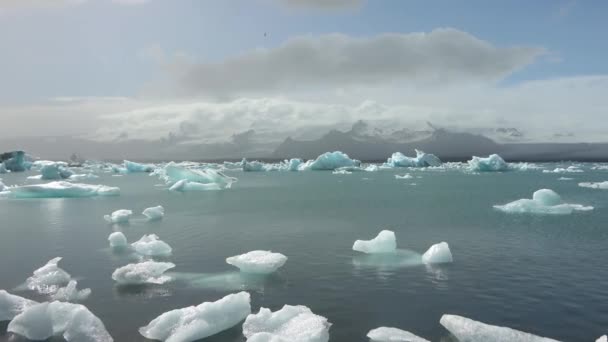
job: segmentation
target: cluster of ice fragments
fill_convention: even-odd
[[[256,250],[240,255],[229,257],[225,260],[229,264],[238,267],[240,271],[246,273],[265,274],[269,274],[274,272],[284,265],[288,258],[284,255],[280,253],[275,253],[268,251]]]
[[[572,165],[565,168],[561,168],[559,167],[552,170],[544,170],[541,172],[546,173],[580,173],[584,172],[584,171],[576,166]]]
[[[62,269],[57,264],[62,260],[61,256],[50,260],[43,266],[33,272],[33,275],[26,280],[25,285],[28,289],[44,294],[50,295],[52,299],[63,301],[81,301],[87,299],[91,292],[90,289],[77,290],[77,281],[72,279],[69,273]]]
[[[325,317],[314,314],[307,306],[297,306],[285,305],[283,308],[274,312],[267,308],[261,308],[257,314],[250,314],[246,319],[243,325],[243,334],[249,342],[327,342],[329,339],[329,330],[331,325]]]
[[[469,169],[475,172],[484,172],[507,171],[510,169],[508,164],[497,154],[493,154],[486,158],[474,156],[472,158],[468,163]]]
[[[581,187],[583,187],[595,189],[599,189],[608,190],[608,181],[605,181],[601,182],[582,182],[577,184]]]
[[[586,206],[579,204],[564,203],[559,195],[551,189],[541,189],[534,192],[532,199],[521,199],[502,205],[494,205],[494,208],[509,213],[522,213],[545,214],[570,214],[575,211],[586,211],[593,210],[593,206]]]
[[[425,153],[419,150],[415,150],[416,154],[416,157],[408,157],[400,152],[394,152],[384,165],[390,167],[436,167],[441,165],[442,163],[440,159],[434,155]]]
[[[229,189],[233,183],[237,181],[236,178],[227,176],[220,171],[209,168],[205,169],[196,169],[188,165],[182,165],[172,162],[156,172],[164,182],[165,181],[170,190],[183,192],[186,191],[199,191],[216,190]]]

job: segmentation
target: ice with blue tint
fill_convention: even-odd
[[[579,204],[564,203],[559,195],[552,190],[548,189],[541,189],[534,192],[532,199],[521,199],[502,205],[494,205],[494,208],[507,213],[521,213],[544,214],[553,214],[557,215],[562,214],[570,214],[576,211],[586,211],[593,210],[593,206],[586,206]]]
[[[251,251],[247,253],[235,256],[229,257],[225,260],[229,264],[238,267],[240,271],[245,273],[266,274],[272,273],[274,272],[284,265],[288,258],[284,255],[280,253],[275,253],[268,251],[257,250],[255,251]]]
[[[56,301],[40,303],[30,306],[12,320],[7,327],[7,331],[23,336],[30,340],[45,340],[55,336],[62,335],[66,341],[83,342],[109,342],[114,341],[107,331],[102,321],[92,313],[84,305]]]
[[[497,154],[493,154],[486,158],[474,156],[468,162],[469,170],[476,172],[487,172],[506,171],[510,170],[508,163],[504,161],[504,159]]]
[[[453,262],[453,258],[448,243],[443,242],[432,245],[422,256],[422,261],[427,264],[449,263]]]
[[[124,174],[128,173],[128,170],[125,168],[117,165],[113,165],[111,168],[112,172],[119,174]]]
[[[394,152],[384,165],[390,167],[432,167],[441,166],[442,163],[440,159],[434,155],[425,153],[419,150],[415,150],[416,154],[416,157],[408,157],[400,152]]]
[[[303,162],[302,159],[297,158],[293,158],[288,161],[286,161],[287,167],[285,168],[289,171],[298,171],[300,166]]]
[[[124,249],[128,247],[128,244],[127,239],[123,233],[121,232],[114,232],[109,235],[108,240],[111,248],[116,249]]]
[[[128,223],[133,213],[131,210],[124,209],[120,209],[113,212],[109,215],[104,215],[104,220],[105,220],[109,223]]]
[[[158,171],[159,176],[169,185],[171,185],[171,190],[178,191],[201,190],[210,190],[227,189],[231,187],[232,183],[237,182],[236,178],[227,176],[220,171],[208,168],[206,169],[195,169],[187,165],[182,165],[172,162],[171,162],[162,169]],[[179,185],[176,183],[181,182]]]
[[[9,172],[6,168],[3,162],[0,162],[0,174],[8,173]]]
[[[148,173],[154,171],[154,167],[153,165],[145,164],[138,163],[126,160],[124,160],[124,169],[129,173],[136,173],[143,172]]]
[[[405,174],[403,175],[395,175],[395,178],[398,179],[411,179],[414,177],[410,174]]]
[[[92,173],[88,173],[86,174],[72,174],[69,178],[70,181],[80,181],[99,178],[100,177]]]
[[[141,335],[148,339],[158,340],[168,342],[183,342],[194,341],[211,336],[235,326],[245,319],[251,313],[250,296],[248,292],[238,292],[240,293],[230,294],[214,302],[205,302],[197,306],[192,306],[184,308],[171,310],[162,314],[153,320],[146,326],[140,328],[139,331]]]
[[[382,230],[374,239],[370,240],[356,240],[353,245],[352,249],[361,252],[369,254],[384,253],[391,253],[395,252],[397,246],[396,241],[395,232],[388,230]]]
[[[78,302],[86,300],[91,294],[91,289],[87,288],[80,290],[77,289],[77,280],[70,280],[68,284],[64,287],[59,288],[55,293],[51,295],[51,299],[59,301],[72,302]]]
[[[38,303],[34,301],[18,296],[10,294],[4,290],[0,290],[0,321],[7,321],[12,319],[16,316],[24,311],[25,309]]]
[[[142,213],[143,215],[147,217],[148,221],[154,221],[162,219],[164,216],[164,207],[163,207],[159,205],[158,206],[146,208]]]
[[[160,240],[158,236],[154,234],[148,234],[150,235],[145,235],[139,240],[131,244],[134,250],[139,254],[146,256],[169,256],[172,252],[172,248],[168,244],[161,240]]]
[[[319,156],[314,160],[310,160],[303,164],[301,164],[299,168],[302,170],[334,170],[341,167],[359,167],[361,163],[359,160],[352,159],[346,154],[342,152],[338,151],[332,152],[327,152]]]
[[[62,257],[56,257],[47,262],[46,264],[33,272],[33,275],[26,280],[25,284],[28,289],[36,291],[43,294],[51,294],[57,292],[58,289],[64,285],[68,284],[72,276],[58,266],[59,261],[61,261]]]
[[[73,172],[69,168],[65,167],[65,163],[57,163],[53,162],[53,163],[46,164],[41,167],[40,172],[41,174],[39,178],[43,180],[53,180],[66,179],[73,175]]]
[[[476,321],[465,317],[454,315],[444,314],[440,320],[440,324],[446,328],[459,342],[486,342],[490,341],[495,342],[559,342],[556,340],[538,336],[513,329],[507,327],[495,326]]]
[[[2,179],[0,179],[0,192],[2,192],[6,190],[7,189],[6,185],[2,182]]]
[[[24,171],[28,169],[25,158],[25,152],[21,151],[15,151],[9,153],[11,157],[4,160],[1,164],[3,165],[3,169],[13,172],[20,172]]]
[[[581,169],[574,165],[572,165],[565,168],[563,168],[559,167],[552,170],[544,170],[541,172],[546,173],[581,173],[585,171]]]
[[[120,194],[120,188],[116,187],[111,187],[103,185],[97,185],[78,183],[73,183],[65,181],[55,181],[47,183],[8,187],[5,191],[8,191],[8,197],[17,198],[68,198],[83,197],[106,196],[116,196]]]
[[[257,314],[250,314],[246,319],[243,325],[243,334],[247,339],[248,342],[308,342],[327,342],[329,339],[329,330],[332,324],[328,322],[327,318],[314,314],[307,306],[300,306],[284,305],[281,309],[274,312],[267,308],[262,307]]]
[[[250,161],[250,162],[243,158],[242,163],[242,170],[248,172],[253,172],[266,171],[266,166],[264,163],[257,161]]]
[[[581,187],[596,189],[599,189],[608,190],[608,181],[604,181],[602,182],[582,182],[577,184]],[[1,185],[0,187],[1,189]]]
[[[376,172],[380,170],[380,168],[379,166],[374,164],[371,164],[364,168],[364,171],[369,172]]]
[[[396,328],[390,327],[379,327],[368,332],[367,336],[371,341],[376,342],[431,342],[427,340],[418,336],[407,331]]]
[[[161,284],[163,284],[172,280],[171,276],[163,275],[166,271],[175,267],[175,264],[167,262],[144,261],[144,262],[129,264],[115,270],[112,275],[112,279],[121,285]]]
[[[205,184],[191,181],[184,179],[173,184],[168,190],[180,192],[195,191],[215,191],[224,189],[219,184],[215,183],[209,183]]]

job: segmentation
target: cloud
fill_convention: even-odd
[[[358,8],[363,2],[363,0],[276,0],[284,5],[297,8],[310,9],[332,10],[341,9]]]
[[[306,36],[293,38],[276,48],[255,50],[217,62],[193,63],[175,63],[171,69],[177,79],[180,90],[187,94],[211,96],[236,96],[274,93],[320,87],[341,87],[364,86],[371,84],[442,85],[466,82],[496,82],[531,63],[546,50],[536,47],[497,47],[468,33],[454,29],[437,29],[427,33],[388,33],[370,37],[354,37],[342,34],[331,34],[319,36]]]

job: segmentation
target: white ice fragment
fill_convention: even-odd
[[[243,325],[243,335],[248,338],[247,341],[268,342],[272,341],[283,342],[327,342],[329,339],[329,330],[331,325],[325,317],[314,314],[307,306],[297,306],[285,305],[283,308],[274,312],[267,308],[261,308],[257,314],[250,314],[246,319]]]
[[[341,167],[349,167],[354,166],[358,167],[360,164],[360,160],[351,159],[348,155],[344,153],[339,151],[333,152],[327,152],[319,156],[314,160],[310,160],[305,163],[300,165],[300,170],[334,170]]]
[[[172,249],[168,244],[161,240],[160,240],[158,236],[154,234],[148,234],[150,235],[145,235],[139,240],[131,244],[135,251],[140,254],[146,256],[166,256],[171,255]]]
[[[111,248],[117,249],[126,248],[128,244],[125,235],[121,232],[114,232],[109,235],[108,240]]]
[[[155,166],[151,165],[144,164],[128,161],[129,160],[124,160],[124,168],[127,172],[132,173],[144,172],[148,173],[153,171]]]
[[[461,342],[486,342],[490,341],[495,342],[558,342],[557,340],[546,338],[523,332],[506,327],[495,326],[472,320],[461,316],[444,314],[440,320],[440,324],[442,325]]]
[[[6,186],[2,181],[0,178],[0,192],[5,191],[7,187]]]
[[[572,165],[565,168],[563,168],[559,167],[552,170],[544,170],[541,172],[546,173],[580,173],[585,172],[576,166]]]
[[[284,255],[280,253],[275,253],[268,251],[256,250],[240,255],[229,257],[226,260],[227,263],[237,267],[243,272],[246,273],[268,274],[274,272],[284,265],[288,258]]]
[[[150,207],[145,209],[142,213],[143,215],[147,217],[149,222],[150,221],[159,220],[163,218],[164,214],[164,209],[163,207],[159,205],[160,206]]]
[[[563,181],[573,180],[573,178],[567,177],[561,177],[559,178],[558,179],[558,180]]]
[[[90,173],[87,174],[74,174],[69,177],[69,180],[72,181],[80,181],[84,180],[100,178],[97,175]]]
[[[412,179],[413,177],[413,176],[409,174],[406,174],[402,175],[395,175],[395,178],[398,179]]]
[[[158,284],[163,284],[173,279],[171,277],[164,275],[164,272],[175,267],[175,264],[168,262],[145,261],[143,262],[126,265],[115,270],[112,275],[112,279],[122,285]]]
[[[303,161],[301,159],[297,158],[291,158],[287,163],[287,170],[290,171],[297,171],[299,170],[299,166],[301,165]]]
[[[578,184],[580,187],[584,187],[588,188],[597,189],[608,190],[608,181],[604,181],[602,182],[582,182]]]
[[[173,186],[172,190],[180,191],[195,190],[207,190],[228,189],[237,179],[233,177],[229,177],[219,171],[208,168],[202,170],[193,168],[189,165],[182,165],[172,162],[163,167],[164,168],[157,171],[161,179],[162,179],[168,184]],[[179,187],[173,188],[179,181],[186,181]],[[202,187],[199,185],[205,185],[208,187]]]
[[[113,212],[109,215],[104,215],[104,219],[109,223],[125,223],[129,222],[129,220],[133,213],[131,210],[124,209],[120,209]]]
[[[486,158],[474,156],[468,161],[468,165],[470,170],[476,172],[484,172],[503,171],[507,171],[510,169],[508,164],[497,154],[493,154]]]
[[[169,311],[162,314],[153,320],[146,326],[139,329],[140,334],[149,339],[158,340],[168,342],[185,342],[198,340],[211,336],[228,329],[236,325],[243,320],[251,313],[250,296],[248,292],[241,292],[228,295],[214,302],[205,302],[197,306],[193,306]]]
[[[423,255],[422,258],[422,262],[429,264],[445,263],[449,263],[453,262],[453,258],[448,243],[444,242],[432,245]]]
[[[10,187],[6,189],[10,192],[9,197],[20,198],[61,198],[82,197],[105,196],[116,196],[120,194],[120,189],[117,187],[112,187],[101,185],[94,185],[77,183],[73,183],[65,181],[58,181],[42,184],[38,184]]]
[[[352,248],[353,250],[369,254],[382,253],[393,253],[396,249],[396,241],[395,232],[388,230],[382,230],[374,239],[370,240],[356,240]]]
[[[242,170],[246,172],[253,172],[266,171],[264,163],[257,161],[253,161],[249,162],[244,158],[242,161]]]
[[[390,327],[379,327],[368,332],[367,336],[371,341],[376,342],[431,342],[427,340],[413,334],[407,331],[396,328]]]
[[[218,190],[222,190],[221,186],[216,183],[209,183],[205,184],[191,181],[184,179],[177,182],[170,187],[169,190],[182,192],[189,191],[199,191]]]
[[[18,296],[10,294],[4,290],[0,290],[0,321],[7,321],[12,319],[16,316],[22,312],[28,307],[37,304],[37,302]]]
[[[71,280],[71,276],[65,271],[58,266],[58,262],[63,258],[60,257],[56,257],[47,262],[44,266],[34,271],[32,276],[27,279],[25,284],[28,289],[36,291],[43,294],[51,294],[56,292],[60,286],[67,284]]]
[[[608,335],[604,335],[602,336],[595,341],[597,342],[608,342]]]
[[[522,199],[511,202],[504,205],[494,205],[494,208],[509,213],[522,213],[545,214],[570,214],[574,211],[584,211],[593,210],[593,206],[585,206],[578,204],[563,203],[560,196],[552,190],[548,189],[541,189],[534,192],[532,199]]]
[[[53,300],[69,302],[78,302],[83,301],[87,299],[91,293],[91,289],[88,288],[80,290],[77,289],[77,280],[70,280],[66,287],[59,288],[55,293],[50,296]]]
[[[442,163],[440,159],[434,155],[425,153],[419,150],[415,150],[416,154],[416,157],[408,157],[400,152],[394,152],[384,165],[384,166],[393,167],[436,167],[441,165]]]
[[[376,172],[380,170],[380,168],[379,166],[374,164],[369,164],[364,170],[364,171],[369,172]]]
[[[343,170],[335,170],[331,173],[333,174],[340,175],[347,175],[352,174],[352,172],[347,170],[341,169]]]

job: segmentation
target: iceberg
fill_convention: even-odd
[[[465,342],[485,342],[489,341],[496,342],[559,342],[556,340],[542,337],[505,327],[495,326],[472,320],[461,316],[445,314],[440,318],[440,324],[444,326],[450,333],[456,337],[458,341]]]
[[[56,181],[43,184],[35,184],[29,185],[9,187],[5,190],[9,192],[8,196],[14,198],[74,198],[83,197],[106,196],[116,196],[120,194],[120,189],[117,187],[112,187],[101,185],[94,185],[77,183],[73,183],[65,181]]]
[[[407,331],[395,328],[389,327],[379,327],[368,332],[367,337],[374,342],[431,342],[427,340],[411,333]]]
[[[145,261],[143,262],[126,265],[115,270],[112,275],[112,279],[121,285],[131,285],[154,284],[163,284],[172,280],[171,277],[164,275],[164,272],[175,267],[175,264],[168,262]]]
[[[162,219],[164,216],[164,209],[163,207],[159,205],[160,206],[150,207],[145,209],[142,213],[143,215],[147,217],[148,221],[153,221]]]
[[[131,210],[124,209],[120,209],[113,212],[109,215],[104,215],[104,219],[109,223],[125,223],[129,222],[129,220],[133,213]]]
[[[379,166],[374,164],[369,164],[364,170],[364,171],[369,172],[376,172],[380,170],[380,168]]]
[[[47,262],[44,266],[34,271],[32,276],[26,279],[25,285],[28,289],[36,291],[43,294],[51,294],[56,292],[63,285],[68,284],[72,277],[65,271],[58,266],[59,261],[63,258],[60,257],[56,257]]]
[[[109,235],[108,240],[111,248],[116,249],[123,249],[127,247],[128,245],[127,240],[125,236],[122,232],[114,232]]]
[[[29,307],[39,303],[34,301],[18,296],[10,294],[4,290],[0,290],[0,321],[5,321],[12,320],[16,316],[22,312]]]
[[[502,205],[494,205],[494,208],[507,213],[522,213],[545,214],[570,214],[574,211],[584,211],[593,210],[593,206],[585,206],[578,204],[563,203],[560,196],[552,190],[548,189],[541,189],[534,192],[532,199],[522,199]]]
[[[87,299],[91,293],[91,289],[88,288],[80,290],[77,289],[77,280],[70,280],[66,287],[59,288],[55,293],[51,295],[52,299],[57,301],[72,302],[78,302],[83,301]]]
[[[27,167],[25,159],[25,151],[14,151],[12,152],[0,153],[0,164],[2,165],[2,169],[8,171],[15,172],[19,172],[26,171]]]
[[[408,157],[400,152],[394,152],[384,165],[384,166],[391,167],[432,167],[441,166],[442,162],[439,158],[432,154],[427,154],[419,150],[415,150],[416,154],[416,157]]]
[[[187,190],[210,190],[211,188],[218,189],[227,189],[231,187],[232,183],[237,182],[236,178],[226,176],[226,175],[219,171],[211,169],[205,169],[201,170],[181,165],[171,162],[158,172],[161,178],[168,184],[175,186],[177,182],[186,181],[183,186]],[[200,189],[200,184],[209,186],[209,189]]]
[[[329,339],[329,330],[332,324],[328,322],[327,318],[315,314],[306,306],[297,306],[285,305],[283,308],[274,312],[267,308],[261,308],[257,314],[250,314],[246,319],[243,325],[243,335],[248,338],[247,341],[284,342],[327,342]]]
[[[394,253],[396,249],[396,241],[395,232],[388,230],[382,230],[374,239],[370,240],[356,240],[352,248],[353,250],[369,254],[384,253]]]
[[[487,172],[506,171],[510,170],[509,165],[497,154],[493,154],[486,158],[474,156],[468,162],[469,170],[476,172]]]
[[[258,161],[253,161],[249,162],[244,158],[242,161],[242,170],[246,172],[253,172],[266,171],[264,163],[262,163]]]
[[[139,329],[140,334],[146,338],[168,342],[183,342],[199,340],[216,334],[220,332],[228,329],[236,325],[243,320],[251,313],[250,296],[248,292],[238,292],[240,293],[230,294],[214,302],[205,302],[197,306],[193,306],[169,311],[162,314],[153,320],[146,326]]]
[[[48,164],[43,165],[40,170],[41,174],[40,179],[45,180],[51,180],[66,179],[73,175],[73,172],[67,168],[63,166],[63,163],[57,163],[53,162]]]
[[[344,153],[339,151],[333,152],[327,152],[319,156],[314,160],[310,160],[300,166],[300,170],[334,170],[341,167],[359,167],[361,162],[359,160],[351,159],[348,155]]]
[[[608,190],[608,181],[605,181],[601,182],[584,182],[578,183],[579,186],[588,188],[597,189]],[[1,189],[1,185],[0,187]]]
[[[53,336],[62,335],[66,341],[85,342],[112,342],[113,340],[107,331],[101,320],[93,314],[83,305],[56,301],[50,303],[46,302],[37,304],[30,306],[12,320],[8,326],[7,331],[23,336],[31,340],[45,340]]]
[[[403,175],[395,175],[395,178],[398,179],[411,179],[414,177],[409,174],[405,174]]]
[[[280,253],[275,253],[268,251],[256,250],[240,255],[229,257],[225,260],[229,264],[238,267],[240,271],[246,273],[269,274],[274,272],[284,265],[288,258],[284,255]]]
[[[446,242],[442,242],[437,244],[432,245],[422,256],[422,261],[427,264],[449,263],[453,262],[453,258],[448,244]]]
[[[149,173],[153,171],[154,171],[154,167],[155,166],[151,165],[142,164],[126,160],[124,160],[124,169],[129,173],[137,173],[142,172]]]
[[[303,162],[302,159],[297,158],[293,158],[288,161],[286,161],[287,165],[287,170],[290,171],[298,171],[300,166]]]
[[[161,240],[160,240],[158,236],[154,234],[148,234],[150,235],[145,235],[139,240],[131,244],[135,251],[140,254],[146,256],[166,256],[171,255],[172,249],[168,244]]]
[[[6,190],[7,189],[6,185],[2,182],[2,179],[0,179],[0,192],[2,192]]]

